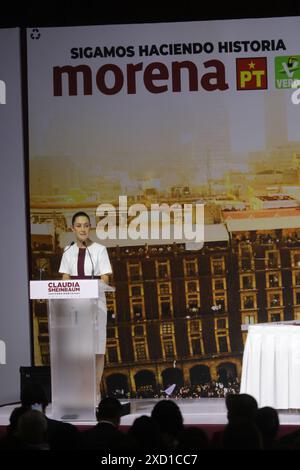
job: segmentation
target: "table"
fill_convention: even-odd
[[[251,395],[257,400],[259,407],[270,406],[277,409],[300,409],[300,325],[295,323],[289,324],[258,324],[249,326],[247,338],[244,351],[240,393],[246,393]]]

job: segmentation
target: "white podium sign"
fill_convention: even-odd
[[[99,297],[99,280],[95,279],[91,280],[92,279],[85,280],[73,279],[71,280],[62,280],[54,281],[56,280],[44,281],[30,281],[30,299],[70,299],[74,298],[83,299],[93,299]]]

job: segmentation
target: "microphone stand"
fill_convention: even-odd
[[[45,272],[45,269],[44,269],[47,265],[47,263],[44,263],[43,265],[38,268],[39,272],[39,280],[42,280],[42,273]]]

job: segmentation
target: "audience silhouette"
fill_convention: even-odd
[[[39,450],[75,450],[96,451],[100,456],[110,452],[157,453],[173,453],[186,454],[192,452],[196,453],[211,449],[222,450],[249,450],[300,449],[300,430],[288,434],[278,439],[279,421],[277,410],[270,407],[258,408],[257,402],[252,396],[245,394],[229,394],[226,398],[226,402],[228,422],[223,431],[214,433],[211,440],[201,427],[184,426],[182,414],[178,405],[170,399],[158,400],[153,408],[150,416],[144,415],[137,417],[127,432],[122,432],[119,428],[122,414],[122,404],[116,397],[108,397],[101,400],[95,412],[97,424],[86,431],[79,431],[74,425],[51,419],[46,416],[48,401],[43,387],[38,384],[32,383],[22,389],[21,404],[12,411],[5,435],[0,441],[0,451]]]
[[[97,408],[96,413],[97,425],[82,433],[83,441],[83,446],[85,450],[96,450],[103,453],[111,451],[121,450],[122,448],[126,449],[125,435],[118,429],[120,422],[122,411],[122,405],[118,399],[108,397],[101,400]]]

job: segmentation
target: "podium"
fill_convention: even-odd
[[[96,315],[99,311],[106,316],[106,305],[105,292],[116,290],[99,280],[54,280],[52,281],[30,281],[30,299],[47,299],[50,346],[51,376],[52,404],[52,416],[56,419],[74,421],[95,421],[96,393],[95,346],[99,326]]]

